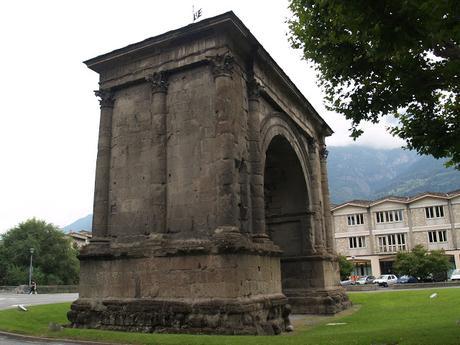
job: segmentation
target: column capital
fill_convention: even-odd
[[[328,156],[329,152],[327,149],[327,146],[324,144],[322,144],[320,150],[320,157],[322,160],[326,160]]]
[[[323,243],[318,244],[320,245],[316,244],[314,247],[315,251],[315,254],[322,255],[326,254],[327,252],[326,248]],[[324,238],[323,241],[326,241]]]
[[[159,93],[167,93],[169,84],[167,78],[168,80],[168,75],[166,71],[159,71],[161,72],[156,72],[150,75],[145,78],[150,83],[152,90],[152,94]]]
[[[308,148],[309,152],[313,154],[315,153],[317,149],[318,143],[316,139],[312,137],[308,137],[307,140]]]
[[[257,79],[252,78],[247,82],[248,96],[249,100],[257,101],[259,99],[261,91],[264,88],[255,80]]]
[[[94,92],[97,98],[98,97],[99,99],[100,107],[113,107],[114,103],[114,95],[112,91],[110,90],[95,90]]]
[[[213,76],[216,78],[222,76],[231,77],[233,73],[234,65],[234,57],[229,53],[231,52],[227,52],[223,54],[218,54],[214,56],[209,56],[207,57],[211,64]]]

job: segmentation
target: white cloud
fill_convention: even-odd
[[[395,125],[395,122],[390,119],[384,118],[381,119],[380,123],[374,124],[367,122],[360,125],[360,128],[364,130],[364,133],[355,141],[349,136],[350,132],[346,130],[346,129],[351,127],[351,123],[341,116],[333,113],[330,113],[324,117],[332,126],[333,129],[338,128],[339,130],[327,139],[327,144],[333,146],[344,146],[349,145],[364,146],[382,149],[389,149],[402,147],[406,144],[402,139],[392,136],[387,130],[388,127]]]
[[[141,0],[132,2],[111,0],[95,1],[18,1],[3,1],[0,13],[0,31],[2,35],[2,53],[0,57],[2,108],[0,115],[0,154],[2,158],[0,173],[0,233],[34,215],[59,225],[64,225],[92,211],[92,204],[99,110],[98,103],[91,91],[98,88],[98,76],[83,65],[82,61],[123,46],[189,24],[192,19],[192,4],[203,9],[203,19],[232,9],[237,14],[336,132],[328,142],[337,146],[350,143],[345,130],[351,126],[337,115],[326,112],[322,104],[322,95],[315,83],[315,76],[297,52],[292,50],[287,42],[285,21],[288,16],[287,1],[275,2],[264,2],[262,12],[260,2],[236,0],[231,2],[203,1],[169,1],[165,2]],[[374,127],[361,139],[359,143],[381,147],[394,145],[395,140],[383,134],[379,127]]]

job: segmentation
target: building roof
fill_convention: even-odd
[[[91,232],[85,231],[81,231],[77,232],[70,232],[66,235],[73,238],[86,240],[87,239],[92,238],[92,236]]]
[[[370,205],[371,201],[365,200],[357,200],[359,199],[355,200],[348,201],[344,203],[336,205],[332,205],[332,210],[336,210],[347,206],[361,207],[366,208]]]
[[[431,197],[445,199],[447,200],[455,197],[460,196],[460,189],[445,193],[435,192],[426,192],[420,193],[410,197],[392,196],[388,196],[377,199],[372,201],[364,200],[352,200],[336,205],[332,207],[332,211],[334,211],[347,206],[368,207],[374,206],[386,202],[397,202],[407,204],[424,198]]]
[[[460,189],[458,189],[447,193],[446,194],[453,197],[456,196],[460,196]]]
[[[375,200],[370,203],[370,206],[378,205],[379,204],[390,201],[392,202],[405,203],[409,200],[409,197],[403,197],[390,195],[390,196],[383,197]]]

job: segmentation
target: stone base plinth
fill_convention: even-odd
[[[284,331],[289,322],[288,316],[290,312],[285,308],[287,300],[283,294],[276,295],[234,299],[179,300],[145,299],[108,299],[104,300],[92,299],[79,299],[72,304],[71,309],[68,313],[68,318],[71,322],[72,327],[142,332],[175,333],[261,335],[274,335]]]
[[[350,307],[351,307],[351,302],[343,288],[339,287],[340,288],[328,290],[314,289],[291,289],[282,291],[288,298],[289,304],[291,305],[292,313],[297,314],[335,314]]]
[[[270,242],[256,243],[234,231],[217,231],[211,240],[172,240],[161,238],[146,239],[142,241],[122,242],[113,241],[92,243],[80,252],[80,299],[74,302],[68,316],[73,327],[94,328],[142,332],[196,333],[223,334],[276,334],[284,330],[288,319],[287,299],[282,293],[280,272],[279,249]]]
[[[334,314],[350,307],[351,304],[344,288],[338,285],[339,275],[339,268],[336,256],[328,254],[316,254],[316,255],[292,257],[282,259],[281,265],[283,284],[283,292],[287,297],[292,308],[292,312],[298,314]]]

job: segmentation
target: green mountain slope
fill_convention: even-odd
[[[387,195],[413,195],[427,191],[440,192],[448,192],[460,188],[460,172],[453,169],[446,169],[444,166],[445,160],[437,160],[430,156],[422,156],[405,171],[391,181],[380,190],[376,191],[377,198]]]
[[[444,168],[444,160],[437,160],[430,156],[419,156],[415,152],[399,149],[386,150],[352,146],[344,147],[329,147],[328,168],[330,189],[332,202],[337,204],[354,199],[374,199],[388,195],[408,196],[427,191],[438,192],[446,192],[460,188],[460,172],[452,168]]]

